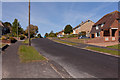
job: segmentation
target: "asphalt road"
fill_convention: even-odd
[[[41,54],[45,56],[49,59],[54,61],[60,65],[74,78],[118,78],[118,58],[100,53],[90,51],[78,48],[77,48],[54,42],[48,39],[35,39],[33,40],[32,41],[32,45],[35,46],[35,47]]]

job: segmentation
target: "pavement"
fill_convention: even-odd
[[[99,45],[88,44],[81,43],[73,42],[65,40],[64,40],[53,38],[54,39],[66,42],[74,43],[78,44],[74,46],[81,48],[84,48],[88,46],[101,48],[108,49],[109,50],[120,51],[120,49],[115,49],[102,46],[101,45],[100,47],[98,42],[97,44]],[[102,43],[100,44],[105,44],[103,43]],[[109,44],[110,44],[110,43],[109,42]],[[116,44],[116,43],[115,42],[115,44]]]
[[[118,60],[119,58],[113,56],[97,53],[99,52],[95,52],[74,47],[54,42],[48,39],[44,39],[44,38],[42,39],[33,39],[32,41],[32,45],[43,55],[49,59],[53,61],[58,64],[63,68],[74,78],[101,78],[99,79],[104,78],[118,78],[118,69],[119,71],[118,66],[118,62],[119,62]],[[85,46],[83,45],[81,44],[81,46]]]
[[[13,80],[12,78],[60,78],[62,77],[51,67],[51,63],[50,63],[47,61],[36,62],[28,63],[21,63],[19,57],[17,53],[18,51],[19,46],[22,44],[21,41],[16,42],[15,44],[11,44],[2,54],[2,76],[3,80],[8,80],[4,78],[7,78]],[[19,79],[15,79],[17,80]]]

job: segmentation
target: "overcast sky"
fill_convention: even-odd
[[[89,19],[93,21],[93,22],[97,22],[101,17],[108,13],[112,12],[116,10],[118,10],[118,3],[116,2],[31,2],[31,24],[36,25],[39,27],[39,31],[43,36],[46,32],[50,32],[52,29],[55,32],[62,31],[60,30],[64,29],[65,25],[70,24],[74,27],[81,23],[81,21],[85,21]],[[26,2],[3,2],[2,5],[2,20],[3,22],[7,21],[12,23],[16,17],[18,19],[21,25],[25,30],[28,25],[28,3]]]

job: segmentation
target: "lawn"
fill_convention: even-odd
[[[89,49],[101,52],[108,53],[113,55],[120,55],[120,54],[118,54],[118,51],[110,50],[101,48],[95,47],[86,47],[86,49]]]
[[[117,45],[109,46],[106,47],[116,49],[120,49],[120,44]]]
[[[8,44],[0,43],[0,48],[4,47],[4,46]]]
[[[46,58],[45,58],[41,55],[40,55],[38,51],[37,53],[37,51],[34,47],[25,45],[21,45],[19,48],[19,51],[18,52],[21,62],[26,62],[24,63],[28,62],[41,61],[46,60]]]
[[[27,40],[23,41],[23,43],[28,44],[29,43],[29,39],[25,39]]]
[[[63,41],[57,40],[53,40],[53,41],[65,44],[72,45],[78,45],[76,43],[72,43]]]
[[[27,40],[23,41],[23,43],[28,44],[29,43],[29,39],[25,39]],[[30,38],[30,40],[34,39],[36,38]]]

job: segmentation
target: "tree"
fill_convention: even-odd
[[[56,37],[54,32],[52,30],[49,34],[49,37]]]
[[[50,34],[46,33],[45,36],[48,37],[49,35]]]
[[[71,25],[66,25],[64,31],[65,34],[71,34],[69,33],[73,32],[72,27]]]
[[[11,32],[13,34],[13,36],[16,36],[17,35],[17,32],[18,32],[18,36],[19,34],[23,34],[24,31],[23,28],[22,29],[20,24],[17,19],[14,19],[14,22],[12,23],[12,29],[11,30],[13,31]],[[18,31],[17,31],[18,30]]]
[[[11,29],[11,25],[12,26],[10,22],[7,22],[3,23],[3,24],[5,28],[5,30],[3,30],[4,35],[5,34],[10,33]]]
[[[36,35],[39,37],[37,38],[42,38],[41,34]]]
[[[38,26],[32,25],[31,23],[30,28],[30,37],[34,37],[38,32]],[[28,26],[27,29],[25,31],[25,35],[29,34],[28,33]]]

